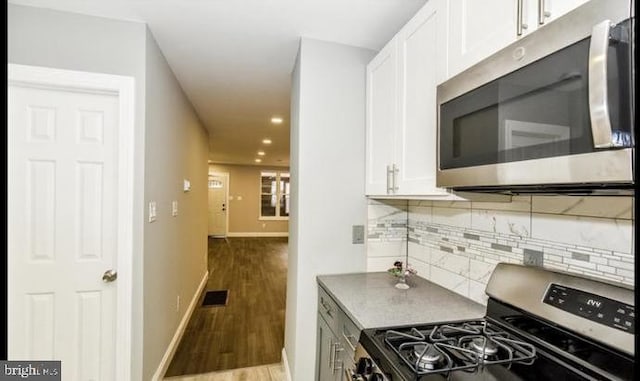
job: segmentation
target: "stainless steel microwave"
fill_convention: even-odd
[[[523,192],[561,192],[583,191],[590,192],[632,189],[634,181],[634,61],[634,8],[630,0],[592,0],[437,86],[438,115],[437,186],[457,190]]]

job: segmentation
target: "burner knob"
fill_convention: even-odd
[[[357,374],[362,375],[366,375],[371,374],[373,365],[372,361],[370,358],[362,357],[358,359],[357,369]]]

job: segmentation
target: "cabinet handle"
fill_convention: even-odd
[[[354,335],[349,335],[345,334],[344,329],[342,335],[346,341],[348,345],[351,349],[353,352],[356,349],[354,344],[352,344],[351,339],[356,339]]]
[[[539,25],[543,25],[545,23],[545,19],[551,16],[551,12],[546,10],[545,11],[546,5],[545,0],[538,0],[538,21]]]
[[[392,171],[390,166],[388,164],[386,167],[386,193],[389,194],[392,192],[392,183],[390,180],[390,175],[392,175]]]
[[[332,340],[330,340],[330,354],[329,359],[328,368],[332,368],[333,366],[333,362],[334,348],[335,343],[332,342]]]
[[[393,177],[392,175],[393,183],[393,193],[396,193],[399,189],[398,185],[397,184],[397,176],[399,172],[399,168],[394,164],[393,165]]]
[[[321,300],[320,302],[322,306],[325,310],[325,312],[328,316],[333,318],[332,311],[331,307],[321,298]]]
[[[524,0],[517,0],[517,36],[521,36],[523,33],[523,29],[527,29],[528,25],[524,22],[523,18],[524,8]]]
[[[342,365],[338,367],[336,367],[336,363],[338,363],[337,356],[337,352],[343,351],[344,350],[343,348],[339,348],[340,344],[339,342],[335,342],[337,343],[333,343],[333,361],[331,366],[332,370],[332,374],[335,374],[336,370],[341,369]]]

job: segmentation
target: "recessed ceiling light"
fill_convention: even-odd
[[[263,151],[259,151],[256,153],[260,156],[264,156],[265,154],[265,152]]]
[[[279,117],[272,117],[271,119],[271,123],[276,124],[281,124],[283,122],[283,118]]]
[[[271,139],[266,138],[262,140],[262,143],[265,144],[270,144],[272,143]]]
[[[257,163],[260,163],[262,160],[258,158],[257,157],[254,161]]]

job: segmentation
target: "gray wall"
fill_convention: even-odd
[[[133,232],[134,246],[133,271],[135,275],[133,280],[132,357],[132,380],[142,379],[142,300],[143,232],[144,126],[145,72],[145,52],[146,26],[142,23],[127,22],[31,7],[8,4],[7,8],[8,34],[8,62],[11,63],[131,76],[135,78],[135,150],[134,211]]]
[[[359,48],[304,38],[301,41],[292,80],[291,131],[292,212],[290,220],[289,258],[285,336],[286,360],[294,381],[312,380],[315,374],[317,306],[317,292],[316,275],[364,271],[366,264],[365,246],[351,244],[351,225],[365,225],[367,212],[364,194],[365,90],[365,67],[376,52]]]
[[[156,200],[158,213],[156,222],[145,224],[144,235],[144,361],[143,380],[150,380],[157,368],[207,268],[207,214],[208,134],[182,90],[150,32],[147,32],[146,49],[146,110],[145,159],[145,204]],[[171,206],[173,200],[178,201],[178,216],[171,216]],[[191,181],[191,191],[183,192],[183,179]],[[176,312],[176,299],[180,296],[180,308]]]
[[[206,229],[207,133],[181,89],[145,24],[8,4],[8,62],[12,63],[131,76],[135,78],[135,133],[134,228],[132,346],[132,380],[149,380],[154,373],[206,269]],[[146,223],[146,202],[154,199],[158,204],[158,220],[152,224]],[[171,218],[170,207],[172,199],[179,201],[179,215]],[[193,191],[182,193],[182,179],[190,179]],[[181,308],[176,312],[176,295],[181,295]]]

